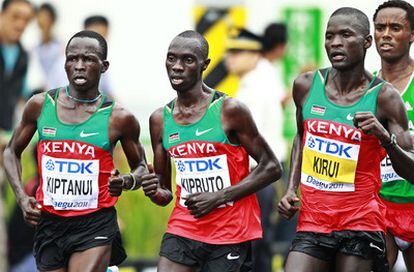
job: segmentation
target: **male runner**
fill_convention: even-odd
[[[375,29],[374,36],[377,50],[381,58],[381,69],[377,75],[392,84],[400,93],[405,105],[409,120],[409,130],[411,134],[414,133],[414,113],[413,109],[414,103],[414,62],[410,55],[410,50],[411,44],[414,40],[414,10],[413,6],[406,2],[401,0],[391,0],[384,3],[377,8],[373,18]],[[405,180],[398,175],[393,168],[388,155],[381,163],[381,178],[383,183],[380,191],[380,195],[386,207],[386,222],[387,232],[386,236],[388,261],[391,267],[395,264],[398,254],[398,248],[402,251],[408,271],[414,271],[414,248],[411,246],[414,241],[414,185]]]
[[[36,226],[34,250],[37,266],[40,271],[105,271],[109,264],[119,264],[126,256],[121,244],[119,230],[114,206],[123,189],[137,189],[140,185],[138,179],[146,170],[144,151],[139,141],[140,127],[134,116],[99,92],[98,87],[100,77],[108,68],[106,40],[100,35],[91,31],[81,31],[74,35],[67,44],[65,68],[69,82],[68,86],[36,95],[27,102],[21,121],[18,125],[4,153],[6,170],[18,202],[28,223]],[[37,129],[39,135],[38,152],[38,164],[40,183],[35,199],[26,195],[21,185],[21,154],[32,138]],[[117,141],[120,141],[132,170],[130,174],[120,175],[114,168],[111,153]]]
[[[143,191],[157,205],[167,205],[172,199],[170,159],[174,163],[176,171],[177,199],[160,250],[161,257],[158,266],[159,272],[191,272],[201,267],[201,271],[238,271],[243,263],[249,263],[250,240],[261,238],[260,211],[254,192],[281,178],[281,167],[267,143],[259,133],[248,109],[238,101],[210,88],[203,83],[202,76],[210,61],[208,57],[208,42],[196,31],[185,31],[173,39],[169,47],[166,62],[166,66],[171,85],[177,92],[177,98],[153,113],[150,118],[150,128],[154,158],[154,173],[143,176]],[[249,174],[249,154],[258,162],[257,167]]]
[[[325,48],[332,67],[301,75],[294,82],[293,95],[297,110],[297,124],[298,132],[294,141],[291,170],[287,192],[279,204],[279,212],[285,218],[289,218],[299,209],[294,203],[299,201],[296,192],[300,181],[301,205],[297,233],[288,255],[285,272],[297,272],[328,271],[335,265],[337,271],[386,271],[383,207],[377,193],[380,187],[380,162],[385,154],[381,146],[385,148],[398,173],[410,180],[414,180],[412,143],[408,129],[408,122],[404,107],[400,97],[393,87],[367,72],[364,67],[364,60],[367,49],[371,46],[372,38],[369,34],[369,21],[365,14],[355,8],[340,8],[333,13],[329,19],[325,35]]]

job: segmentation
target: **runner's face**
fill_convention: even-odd
[[[409,54],[411,44],[414,40],[414,32],[411,28],[409,22],[406,18],[407,12],[400,8],[385,8],[379,11],[374,22],[375,29],[374,36],[377,50],[382,59],[390,61],[397,60],[404,56],[408,56]]]
[[[329,19],[329,20],[325,34],[325,48],[329,59],[333,67],[339,70],[346,70],[354,67],[358,63],[363,62],[366,49],[371,45],[370,40],[366,39],[356,25],[351,21],[355,20],[355,16],[336,15]]]
[[[172,88],[178,91],[185,91],[190,89],[198,82],[202,80],[202,72],[207,68],[208,60],[204,59],[202,55],[199,42],[195,39],[190,38],[176,37],[171,43],[167,53],[166,66],[168,75]]]
[[[108,66],[108,62],[101,60],[99,53],[100,48],[98,40],[92,38],[82,37],[83,38],[77,37],[72,39],[66,50],[66,55],[65,68],[69,82],[73,86],[78,90],[88,90],[98,86],[101,73],[105,72]]]

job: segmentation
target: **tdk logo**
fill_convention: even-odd
[[[55,164],[54,168],[57,167],[58,172],[71,173],[89,174],[93,174],[94,173],[90,169],[93,163],[94,162],[83,162],[63,161],[55,160]],[[49,162],[49,160],[46,164],[46,168]],[[51,170],[53,169],[49,169],[47,170]]]
[[[316,144],[314,139],[312,138],[314,137],[309,137],[308,142],[308,147],[310,148],[314,148]]]
[[[347,158],[351,158],[350,154],[348,153],[352,147],[353,146],[346,146],[342,144],[334,142],[332,142],[318,138],[314,138],[316,145],[316,149],[320,151],[325,153],[330,154],[341,156],[346,156]],[[312,147],[311,148],[309,143],[308,145],[311,149]]]
[[[177,169],[181,172],[187,171],[192,172],[200,172],[217,170],[221,170],[222,168],[218,163],[220,159],[221,158],[214,158],[216,159],[212,159],[200,160],[201,159],[195,160],[189,160],[179,161],[177,164]]]

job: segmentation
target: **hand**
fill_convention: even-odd
[[[141,185],[145,195],[150,198],[154,197],[157,194],[160,182],[158,176],[154,173],[154,169],[152,165],[148,163],[148,168],[149,174],[144,175],[141,177],[142,183]]]
[[[43,207],[38,203],[34,197],[25,196],[20,202],[19,200],[19,204],[22,210],[25,222],[33,226],[37,226],[39,223],[41,215],[41,210],[39,210]]]
[[[185,201],[184,205],[185,204],[194,218],[199,218],[207,214],[217,207],[221,204],[220,202],[222,198],[219,193],[221,191],[217,192],[211,193],[213,192],[194,193],[189,195],[185,198],[183,198]]]
[[[111,176],[108,179],[108,189],[110,196],[116,197],[121,195],[123,187],[123,181],[122,177],[117,169],[115,169],[111,172]]]
[[[292,192],[287,192],[282,198],[279,203],[278,206],[278,211],[282,218],[289,220],[299,209],[299,207],[295,206],[295,203],[299,202],[299,198],[297,197],[296,193]]]
[[[379,139],[381,143],[385,144],[390,142],[390,135],[389,133],[372,113],[373,112],[356,112],[354,115],[354,126],[359,129],[363,131],[365,134],[369,134],[373,135]]]

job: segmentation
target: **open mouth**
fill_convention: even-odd
[[[392,49],[393,47],[393,45],[389,43],[381,43],[380,45],[380,49],[384,51],[387,51]]]
[[[183,83],[184,81],[185,80],[181,77],[177,77],[173,76],[172,78],[171,76],[171,83],[175,85],[178,85]]]
[[[341,52],[334,52],[332,53],[331,54],[331,59],[334,61],[342,61],[346,58],[345,54],[344,54]]]
[[[86,77],[82,76],[75,76],[74,79],[74,83],[78,85],[82,85],[86,83],[87,81]]]

